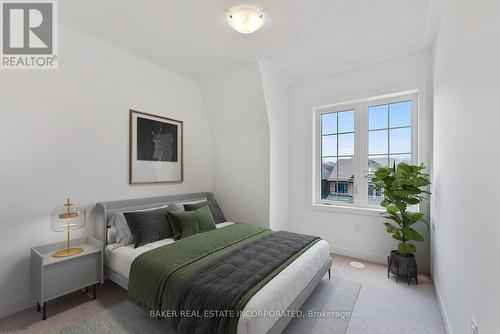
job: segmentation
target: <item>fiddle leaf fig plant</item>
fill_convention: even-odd
[[[431,193],[423,189],[430,184],[429,175],[424,172],[425,168],[423,164],[419,165],[411,165],[404,163],[400,163],[395,167],[378,167],[375,172],[371,174],[371,181],[373,184],[373,189],[382,191],[384,198],[380,203],[385,209],[384,217],[392,221],[390,222],[385,222],[386,231],[391,234],[394,239],[398,241],[398,251],[404,255],[416,253],[416,248],[412,241],[420,242],[424,240],[423,236],[412,227],[418,222],[424,222],[428,228],[428,223],[423,219],[423,213],[408,211],[408,207],[416,205],[427,199],[424,195],[430,195]]]

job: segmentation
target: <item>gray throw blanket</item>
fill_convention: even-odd
[[[281,231],[272,233],[216,259],[192,275],[182,286],[176,302],[177,317],[173,318],[173,325],[179,332],[192,334],[217,333],[224,334],[235,332],[238,319],[238,311],[241,311],[250,298],[263,286],[263,282],[270,281],[269,275],[275,276],[278,269],[295,255],[305,250],[307,246],[320,239],[317,237]]]

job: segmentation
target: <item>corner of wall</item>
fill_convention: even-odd
[[[281,73],[270,63],[266,61],[260,61],[259,65],[261,76],[263,92],[270,129],[270,187],[269,191],[270,201],[270,227],[275,230],[285,230],[289,229],[288,220],[288,97],[288,81],[285,76]]]
[[[288,81],[267,61],[258,61],[246,65],[216,77],[203,83],[201,88],[206,110],[209,116],[214,140],[214,190],[230,220],[252,223],[276,229],[287,229],[288,205],[288,189]]]

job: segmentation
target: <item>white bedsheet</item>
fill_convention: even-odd
[[[279,317],[269,317],[255,316],[255,312],[260,311],[278,311],[286,310],[289,306],[307,285],[330,257],[330,248],[328,243],[324,240],[320,240],[288,266],[276,276],[252,297],[245,307],[238,323],[237,334],[260,334],[265,333],[270,330]],[[139,255],[149,250],[174,242],[174,239],[165,239],[136,248],[131,245],[113,249],[112,245],[108,245],[105,250],[105,263],[107,267],[120,274],[127,279],[129,278],[130,267],[134,259]],[[233,224],[228,222],[216,225],[219,228]]]

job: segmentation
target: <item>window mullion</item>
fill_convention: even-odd
[[[367,141],[367,129],[366,125],[367,121],[366,116],[366,104],[361,104],[356,107],[355,112],[355,155],[354,160],[355,172],[355,187],[356,191],[355,196],[355,204],[361,207],[366,206],[367,201],[366,196],[365,178],[363,166],[368,163],[366,155],[367,151],[366,145]]]
[[[420,144],[419,146],[418,140],[419,136],[418,135],[419,130],[418,117],[418,112],[419,108],[418,103],[418,96],[412,96],[412,107],[411,120],[412,134],[411,151],[412,151],[411,155],[412,163],[415,164],[420,164],[419,150]]]
[[[355,206],[361,206],[359,199],[359,167],[358,169],[359,161],[359,127],[360,119],[359,106],[356,106],[354,110],[354,129],[355,133],[354,137],[354,155],[353,159],[354,177],[354,198],[353,202]]]
[[[336,152],[337,156],[336,159],[337,163],[336,174],[335,188],[336,196],[336,200],[340,199],[339,198],[339,170],[338,166],[339,162],[339,114],[337,111],[336,116],[337,121],[336,124],[337,127],[336,132]]]

